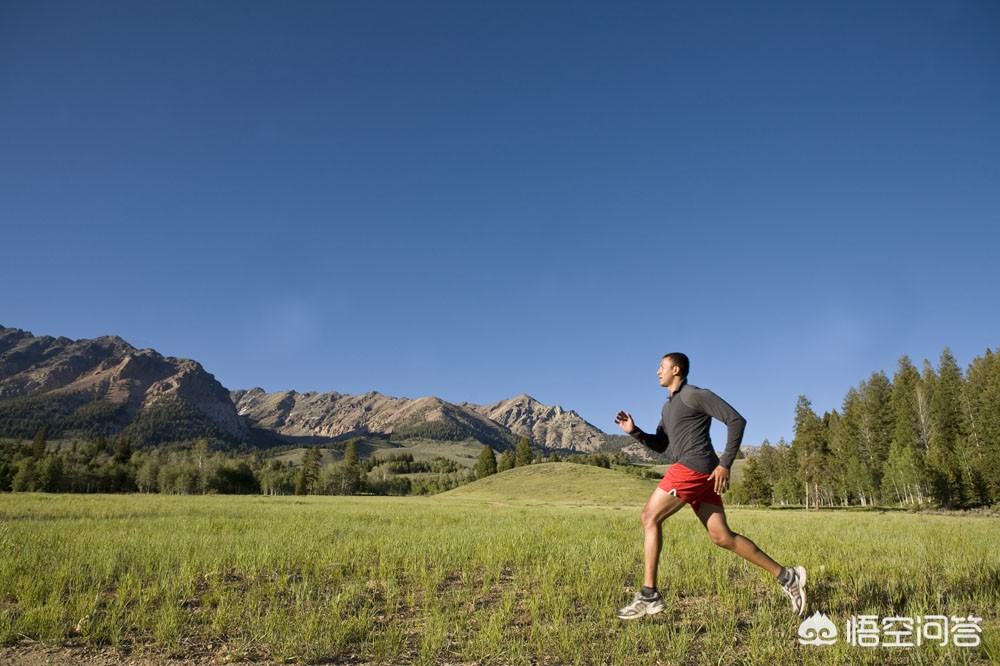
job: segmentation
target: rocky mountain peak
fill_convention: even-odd
[[[61,396],[73,396],[73,404],[104,401],[123,405],[126,419],[131,420],[153,405],[164,400],[178,400],[192,407],[221,432],[237,441],[245,441],[249,434],[246,424],[236,413],[226,389],[196,361],[164,357],[153,349],[138,350],[117,336],[106,336],[93,339],[73,340],[63,337],[37,337],[28,332],[0,327],[0,399],[31,395],[49,395],[57,405]],[[123,427],[122,423],[108,424],[112,430]]]
[[[364,435],[391,435],[395,437],[452,441],[477,440],[498,450],[513,447],[519,437],[527,437],[534,446],[554,450],[593,452],[601,449],[607,436],[574,412],[543,404],[526,393],[488,405],[453,404],[432,395],[412,399],[387,396],[377,391],[356,395],[329,392],[265,391],[261,386],[229,392],[195,360],[165,357],[153,349],[137,349],[116,335],[84,340],[35,336],[28,332],[0,326],[0,400],[28,396],[48,396],[66,413],[96,400],[122,405],[109,429],[121,429],[167,402],[180,402],[233,441],[250,441],[250,427],[268,431],[287,441],[317,441]],[[191,419],[189,409],[183,418]]]

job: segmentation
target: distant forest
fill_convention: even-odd
[[[936,369],[926,360],[921,373],[906,355],[900,359],[892,380],[879,371],[846,392],[841,409],[818,416],[805,396],[800,396],[795,409],[794,438],[790,445],[783,441],[772,447],[768,442],[744,462],[741,480],[729,493],[731,500],[739,504],[831,506],[876,505],[962,509],[1000,503],[1000,396],[1000,358],[990,350],[974,360],[963,374],[950,350],[946,347]]]
[[[473,469],[443,457],[416,461],[411,453],[387,451],[362,460],[356,439],[322,447],[316,446],[306,449],[297,463],[276,456],[302,447],[284,446],[262,451],[214,450],[209,439],[167,444],[156,448],[134,449],[127,435],[106,438],[102,435],[92,441],[62,440],[57,448],[49,444],[46,428],[41,426],[32,440],[0,439],[0,491],[70,493],[254,494],[277,495],[423,495],[436,494],[507,469],[536,463],[564,461],[618,469],[641,476],[655,474],[631,464],[625,453],[598,453],[565,456],[555,453],[545,456],[531,448],[527,438],[520,438],[514,449],[507,449],[497,458],[492,448],[484,445],[477,465]],[[324,450],[331,450],[336,461],[323,464]]]

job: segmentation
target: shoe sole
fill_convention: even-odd
[[[658,607],[646,608],[642,614],[626,615],[617,614],[617,618],[623,620],[632,620],[641,618],[650,615],[655,615],[665,610],[666,606],[661,604]]]
[[[796,572],[796,576],[799,577],[799,594],[801,601],[801,607],[798,616],[801,617],[805,614],[807,602],[806,591],[807,574],[805,568],[801,566],[798,566],[793,568]]]

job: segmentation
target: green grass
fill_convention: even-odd
[[[300,663],[661,664],[994,663],[1000,660],[997,609],[1000,605],[1000,519],[898,513],[731,510],[729,523],[783,563],[803,563],[810,571],[810,612],[821,609],[842,627],[849,615],[973,614],[983,618],[983,644],[977,649],[927,646],[907,649],[800,646],[797,640],[798,621],[770,577],[710,542],[691,511],[682,511],[667,522],[660,583],[669,608],[659,615],[626,624],[614,618],[614,610],[627,603],[642,571],[638,511],[654,483],[591,467],[559,463],[521,468],[434,498],[308,497],[304,498],[0,495],[0,644],[29,638],[47,644],[106,645],[125,650],[147,647],[178,656],[209,652],[221,659]]]
[[[643,506],[657,482],[597,467],[566,463],[547,463],[512,469],[455,489],[441,495],[440,499],[471,500],[502,502],[515,502],[533,505],[545,504],[587,506]]]

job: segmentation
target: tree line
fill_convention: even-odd
[[[453,488],[473,478],[473,472],[444,457],[417,462],[408,454],[363,460],[358,457],[356,442],[349,440],[344,447],[342,460],[322,465],[323,450],[315,446],[306,451],[300,464],[281,460],[261,451],[246,452],[215,450],[207,438],[150,449],[134,449],[129,438],[121,436],[110,439],[100,436],[92,441],[74,440],[53,450],[48,443],[46,429],[43,425],[30,443],[23,440],[0,440],[0,491],[71,493],[109,493],[130,492],[176,494],[268,494],[272,495],[339,494],[399,495],[432,494]]]
[[[0,440],[0,491],[70,493],[251,494],[280,495],[424,495],[437,494],[506,469],[544,462],[567,461],[609,468],[614,467],[642,475],[646,471],[630,464],[624,453],[563,456],[557,453],[546,455],[531,448],[529,440],[522,437],[513,449],[505,449],[498,457],[493,449],[485,444],[476,467],[468,468],[441,456],[419,461],[409,452],[382,453],[362,460],[354,439],[336,446],[342,458],[324,463],[326,449],[314,446],[305,451],[299,463],[276,458],[274,452],[214,450],[208,438],[149,449],[134,448],[129,437],[98,437],[91,441],[62,442],[56,449],[49,444],[46,426],[41,426],[30,443],[24,440]]]
[[[795,410],[794,438],[790,445],[783,441],[773,447],[767,442],[744,463],[741,481],[729,492],[734,503],[765,505],[847,506],[884,505],[962,509],[1000,503],[1000,479],[992,472],[1000,466],[1000,357],[990,350],[973,361],[963,373],[950,350],[945,348],[936,368],[926,359],[921,372],[906,355],[900,358],[893,379],[878,371],[847,391],[841,409],[817,415],[806,396],[799,396]]]

